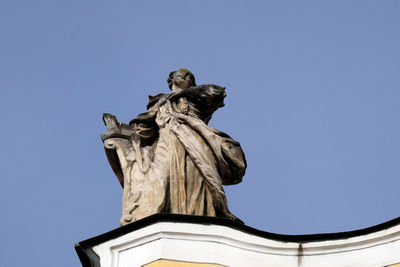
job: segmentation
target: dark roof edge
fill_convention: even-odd
[[[162,222],[191,223],[207,225],[216,225],[225,226],[251,234],[264,238],[272,239],[278,241],[303,243],[320,241],[344,239],[368,234],[386,229],[400,224],[400,217],[374,226],[362,229],[344,232],[332,233],[297,235],[291,235],[271,233],[259,230],[245,225],[227,218],[215,217],[168,214],[156,214],[127,225],[115,229],[100,235],[80,242],[76,244],[76,248],[79,247],[85,249],[115,238],[155,223]]]
[[[75,249],[81,262],[83,267],[99,267],[100,263],[99,258],[92,249],[93,247],[106,241],[114,239],[131,232],[155,223],[163,222],[182,223],[190,223],[206,225],[215,225],[228,227],[263,238],[284,242],[304,243],[322,241],[345,239],[353,237],[365,235],[387,229],[400,224],[400,217],[394,219],[371,227],[352,231],[333,233],[298,235],[290,235],[271,233],[259,230],[245,225],[230,219],[218,217],[197,216],[173,214],[156,214],[127,225],[115,229],[103,234],[80,242],[75,244]]]

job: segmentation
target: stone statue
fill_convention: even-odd
[[[245,172],[246,166],[245,156],[239,144],[226,134],[207,125],[213,114],[216,110],[224,105],[223,101],[226,95],[224,87],[211,84],[196,86],[194,75],[188,69],[182,69],[171,72],[167,81],[172,93],[149,96],[149,101],[146,112],[139,115],[134,119],[130,121],[129,125],[118,122],[115,116],[110,114],[104,114],[103,119],[109,132],[101,136],[104,144],[107,157],[112,168],[123,187],[122,215],[120,223],[124,225],[156,213],[168,213],[225,217],[241,221],[229,211],[225,194],[222,185],[230,185],[240,183]]]

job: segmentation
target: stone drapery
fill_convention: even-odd
[[[222,185],[227,185],[239,183],[244,175],[246,166],[246,160],[239,143],[235,141],[227,135],[207,125],[213,113],[220,107],[224,105],[223,100],[226,95],[224,88],[216,85],[203,85],[189,88],[182,92],[167,94],[161,94],[150,98],[147,112],[139,115],[136,119],[131,121],[129,126],[124,125],[125,135],[121,129],[117,129],[103,137],[109,161],[124,187],[123,196],[123,208],[121,224],[124,225],[155,213],[169,213],[226,217],[236,219],[229,211],[225,194]]]

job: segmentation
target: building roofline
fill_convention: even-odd
[[[173,214],[156,214],[115,229],[95,237],[79,242],[75,246],[91,247],[109,240],[119,237],[128,233],[153,224],[161,222],[184,223],[190,223],[208,225],[214,225],[225,226],[261,237],[283,242],[287,242],[306,243],[311,242],[344,239],[368,234],[387,229],[400,224],[400,217],[394,219],[377,225],[357,230],[343,232],[315,234],[295,235],[279,234],[262,231],[229,219],[220,217],[197,216]]]

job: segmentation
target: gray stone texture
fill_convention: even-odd
[[[196,86],[194,75],[186,69],[182,69],[169,73],[168,84],[172,92],[149,97],[149,103],[146,112],[139,115],[128,124],[120,123],[114,115],[104,113],[103,118],[108,132],[102,136],[107,157],[112,168],[123,187],[123,193],[121,226],[156,213],[168,213],[225,217],[238,220],[228,209],[227,200],[222,185],[228,185],[240,183],[245,172],[246,166],[245,156],[239,144],[226,134],[207,125],[213,114],[216,110],[224,105],[223,101],[226,95],[224,87],[211,84]]]

